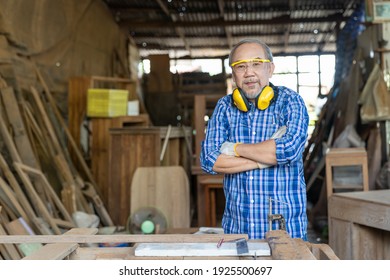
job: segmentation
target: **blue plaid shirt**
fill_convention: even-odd
[[[286,134],[281,138],[275,140],[277,165],[263,169],[258,169],[232,174],[224,174],[224,190],[226,201],[222,224],[225,233],[247,233],[250,239],[264,239],[266,231],[270,230],[267,217],[269,213],[269,199],[272,198],[272,214],[282,214],[286,222],[286,229],[291,237],[307,240],[306,191],[304,176],[302,153],[307,140],[308,114],[303,100],[296,92],[284,87],[274,87],[278,93],[277,99],[264,112],[258,109],[250,102],[251,107],[248,112],[241,112],[233,104],[231,95],[225,96],[218,101],[208,125],[205,139],[202,143],[202,149],[200,157],[202,170],[212,174],[217,174],[212,169],[217,158],[220,154],[219,149],[224,142],[258,143],[269,139],[283,125],[287,126]],[[272,230],[279,229],[279,222],[275,220],[272,224]]]

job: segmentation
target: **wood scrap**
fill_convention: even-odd
[[[53,220],[53,219],[45,205],[42,201],[35,189],[30,179],[26,174],[24,169],[25,165],[16,162],[15,161],[14,166],[16,170],[23,182],[29,197],[37,209],[37,213],[38,211],[48,223],[51,227],[55,234],[61,234],[61,231],[58,226]]]
[[[50,205],[53,210],[57,206],[57,210],[61,213],[62,219],[69,223],[62,223],[62,225],[68,225],[69,228],[75,227],[75,225],[73,222],[72,218],[66,209],[61,202],[57,195],[54,191],[47,179],[41,171],[37,169],[24,165],[19,165],[20,169],[21,168],[27,173],[34,176],[39,180],[40,180],[42,184],[45,188],[49,194],[49,196],[53,199],[54,205]]]
[[[25,126],[22,118],[20,113],[19,106],[15,97],[15,94],[12,87],[7,87],[2,89],[1,90],[1,95],[4,105],[5,112],[6,112],[10,123],[10,127],[12,127],[13,135],[13,140],[21,158],[21,162],[30,166],[38,167],[39,166],[35,156],[32,152],[32,147],[26,133]]]
[[[45,110],[41,99],[37,90],[33,87],[31,87],[31,93],[43,122],[45,129],[49,136],[48,141],[53,145],[54,151],[53,157],[56,159],[55,161],[58,173],[62,176],[63,182],[63,187],[68,188],[64,193],[66,198],[71,200],[69,204],[69,200],[64,206],[71,207],[67,209],[71,214],[77,210],[76,203],[76,189],[74,181],[72,177],[71,173],[70,168],[64,157],[63,147],[61,146],[54,129],[52,124],[49,119]],[[61,167],[58,166],[58,163],[61,163]],[[63,162],[66,162],[64,165]]]
[[[4,174],[10,186],[14,192],[17,199],[21,206],[25,211],[21,213],[22,216],[29,225],[33,225],[33,221],[36,216],[35,212],[29,202],[24,192],[17,181],[15,177],[11,171],[2,155],[0,153],[0,169]]]
[[[27,102],[22,101],[22,107],[24,111],[26,118],[27,127],[30,129],[30,139],[34,139],[36,141],[32,141],[35,153],[38,154],[38,148],[39,150],[41,155],[48,158],[52,155],[54,154],[54,148],[49,141],[45,141],[45,137],[41,127],[36,120],[33,115],[31,107]],[[38,146],[38,145],[43,148],[39,149]]]
[[[314,260],[316,258],[312,254],[309,249],[297,239],[292,239],[285,231],[279,230],[272,231],[268,231],[266,234],[266,239],[270,246],[272,251],[273,258],[281,260],[304,259],[310,259]]]
[[[170,234],[152,234],[148,235],[140,234],[125,234],[103,235],[93,235],[81,232],[80,234],[74,235],[37,235],[33,236],[27,235],[14,235],[0,236],[0,244],[31,243],[39,242],[48,244],[53,243],[155,243],[153,242],[160,243],[164,242],[167,243],[189,243],[194,242],[203,243],[214,242],[216,245],[223,237],[225,242],[234,241],[243,238],[248,239],[247,234]],[[93,228],[88,228],[90,230],[94,230],[96,234],[99,229]],[[82,230],[87,228],[71,229],[73,230]]]
[[[45,125],[50,136],[50,138],[53,142],[55,150],[54,161],[58,171],[64,181],[63,182],[63,188],[62,193],[63,198],[67,201],[64,203],[68,208],[69,213],[73,213],[78,210],[92,214],[93,210],[88,203],[83,195],[81,191],[82,186],[78,185],[68,163],[65,158],[63,148],[60,143],[56,137],[57,137],[48,117],[43,109],[43,105],[38,95],[38,92],[32,86],[31,89],[34,99],[43,118]]]
[[[61,155],[56,155],[54,158],[55,163],[61,173],[61,175],[64,179],[64,183],[62,192],[66,198],[66,203],[72,208],[67,210],[71,213],[75,213],[78,209],[85,212],[92,214],[93,210],[88,203],[85,198],[82,194],[80,188],[68,167],[65,160],[63,159]]]
[[[5,258],[11,260],[19,260],[21,259],[21,255],[17,249],[14,244],[0,244],[0,250],[3,256],[5,255]],[[8,236],[8,235],[2,224],[0,223],[0,237],[4,236]],[[3,219],[1,217],[1,219],[0,221]]]
[[[49,244],[45,245],[42,249],[27,257],[23,258],[25,260],[62,260],[79,247],[79,244],[75,243],[61,244]],[[95,229],[84,228],[82,229],[72,229],[63,234],[63,236],[71,235],[90,234],[94,234],[98,231]]]
[[[12,235],[35,235],[35,234],[32,230],[26,223],[23,219],[23,218],[13,220],[5,225],[7,232]],[[38,250],[42,247],[42,243],[21,243],[17,245],[19,249],[22,253],[24,257],[29,255]]]
[[[98,191],[97,185],[93,177],[89,167],[87,165],[78,146],[69,130],[69,129],[62,116],[48,86],[43,77],[37,66],[34,64],[37,76],[43,88],[50,105],[62,128],[66,134],[67,138],[72,149],[83,170],[84,174],[87,178],[90,183],[94,185],[94,186]]]
[[[2,135],[6,138],[7,146],[8,150],[9,150],[14,161],[19,162],[30,164],[35,167],[39,167],[38,162],[35,157],[34,153],[32,151],[32,147],[28,138],[26,132],[25,128],[13,90],[9,87],[1,89],[2,100],[5,108],[4,112],[7,113],[7,116],[10,121],[9,125],[2,120],[0,125],[2,128]],[[42,188],[38,183],[36,186],[36,190],[39,196],[43,199],[46,199]],[[12,128],[13,135],[4,127],[5,126]]]
[[[17,199],[16,195],[15,194],[9,185],[0,177],[0,188],[2,192],[6,197],[10,204],[13,208],[18,217],[22,217],[26,220],[28,221],[29,219],[27,214]]]
[[[13,161],[18,162],[22,162],[22,161],[11,135],[7,128],[7,126],[2,116],[1,115],[1,109],[0,111],[0,131],[5,144],[11,156]]]
[[[42,119],[45,129],[48,134],[52,144],[53,144],[55,151],[56,154],[63,154],[63,150],[62,146],[61,146],[52,124],[49,119],[44,107],[41,99],[38,92],[35,88],[31,86],[30,89],[31,94],[37,107],[38,111],[39,114]]]
[[[1,213],[5,222],[7,222],[10,218],[15,220],[16,216],[14,209],[13,210],[11,206],[10,208],[10,205],[4,202],[3,198],[0,197],[0,203],[3,207],[3,213]]]

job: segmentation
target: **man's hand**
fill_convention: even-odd
[[[237,143],[228,142],[224,142],[221,147],[220,150],[221,153],[227,155],[231,156],[235,156],[234,145]]]
[[[239,157],[240,155],[236,152],[235,147],[236,149],[237,145],[242,144],[241,142],[236,143],[230,142],[227,141],[222,144],[220,150],[221,153],[226,155]],[[276,139],[282,137],[286,132],[286,126],[281,126],[271,137],[271,139]],[[269,166],[270,165],[258,163],[259,168],[265,168]]]

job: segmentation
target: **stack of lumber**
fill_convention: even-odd
[[[98,216],[101,224],[107,226],[113,225],[110,217],[104,207],[96,190],[96,184],[93,180],[91,173],[69,132],[67,126],[61,116],[49,89],[36,66],[35,73],[41,87],[31,86],[29,90],[21,91],[10,86],[1,78],[0,83],[0,175],[0,235],[59,235],[78,225],[71,216],[77,212],[83,212],[93,216]],[[41,245],[12,244],[0,245],[0,259],[19,259],[25,257]],[[68,142],[78,156],[78,165],[84,170],[77,170],[74,163],[70,159],[68,151]]]

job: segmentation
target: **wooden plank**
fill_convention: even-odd
[[[390,246],[384,246],[383,249],[383,259],[385,260],[389,260],[390,258]],[[382,233],[383,235],[383,244],[390,244],[390,232],[384,232]]]
[[[41,126],[39,125],[32,112],[31,105],[24,101],[22,101],[22,105],[27,125],[27,130],[30,136],[29,137],[35,140],[31,143],[34,148],[35,153],[38,154],[38,153],[43,157],[49,158],[51,154],[52,155],[55,154],[51,143],[45,140],[45,136],[43,134]]]
[[[43,248],[22,259],[24,260],[61,260],[67,257],[79,247],[79,244],[75,243],[64,243],[60,244],[46,244]],[[91,235],[97,233],[97,229],[93,228],[76,228],[68,231],[61,236],[70,236],[85,235],[87,234]]]
[[[205,136],[205,122],[204,117],[206,114],[206,99],[204,95],[196,95],[195,97],[194,112],[195,116],[194,117],[194,124],[196,133],[195,138],[195,158],[196,160],[195,165],[200,166],[200,158],[199,158],[201,150],[201,141],[204,140]]]
[[[61,234],[61,232],[57,225],[54,223],[53,218],[50,214],[46,206],[42,201],[38,194],[34,188],[30,179],[25,173],[24,169],[23,171],[24,164],[14,162],[14,166],[17,172],[22,180],[29,195],[34,204],[43,217],[50,225],[53,230],[56,234]]]
[[[16,196],[12,190],[9,186],[3,179],[4,178],[0,177],[0,188],[4,193],[9,200],[12,205],[17,212],[18,216],[22,216],[24,219],[28,220],[28,217],[22,206],[20,204]]]
[[[316,258],[318,260],[339,260],[339,259],[332,249],[330,247],[328,244],[322,244],[308,243],[307,241],[307,245],[310,249],[313,254]]]
[[[341,220],[330,217],[329,224],[329,243],[330,247],[334,250],[335,254],[341,259],[352,259],[352,242],[350,238],[352,233],[351,226],[352,226],[351,222]]]
[[[10,222],[5,225],[7,230],[9,234],[14,235],[24,235],[28,234],[30,235],[34,235],[34,233],[32,230],[26,223],[22,218],[19,218]],[[38,250],[43,247],[41,243],[21,243],[17,245],[19,249],[23,254],[23,256],[27,256]]]
[[[76,251],[69,255],[69,259],[74,260],[94,260],[98,259],[111,260],[115,260],[119,259],[121,260],[129,258],[129,256],[134,255],[134,247],[101,247],[97,248],[91,247],[85,248],[87,247],[79,247]]]
[[[68,127],[73,139],[77,139],[76,143],[78,150],[81,150],[81,145],[79,141],[80,137],[80,128],[86,115],[87,100],[86,96],[87,94],[87,90],[90,86],[90,78],[86,77],[70,77],[68,85]],[[77,163],[77,155],[72,151],[70,145],[70,150],[73,161]]]
[[[20,113],[19,106],[17,101],[12,87],[9,87],[1,89],[2,99],[4,103],[4,107],[6,112],[8,116],[9,121],[13,131],[13,136],[14,142],[23,163],[32,166],[37,167],[38,163],[36,158],[32,151],[33,151],[30,141],[27,136],[26,131],[22,117]]]
[[[28,235],[24,236],[20,235],[16,236],[0,236],[0,244],[25,243],[34,243],[38,242],[43,243],[117,243],[160,243],[164,242],[169,243],[191,243],[195,242],[200,243],[214,242],[216,245],[223,238],[227,242],[242,238],[248,239],[247,235],[243,234],[197,234],[199,235],[191,234],[161,234],[145,235],[129,234],[101,235],[91,235],[87,234],[67,235],[40,235],[30,236]]]
[[[10,259],[15,260],[20,260],[21,258],[21,256],[17,249],[16,249],[14,244],[4,244],[3,246],[5,251],[6,251],[9,256]],[[4,236],[8,236],[7,233],[3,227],[1,223],[0,225],[0,238],[2,238]]]
[[[38,109],[38,111],[42,118],[43,122],[51,141],[54,146],[56,154],[57,153],[63,154],[63,149],[59,141],[52,123],[51,122],[43,105],[42,101],[38,92],[35,88],[31,86],[30,88],[31,94],[34,99],[36,105]]]
[[[57,207],[58,212],[61,213],[62,216],[65,221],[60,224],[65,225],[70,228],[75,227],[75,225],[71,216],[58,197],[58,196],[54,191],[52,187],[43,173],[39,170],[25,165],[19,164],[19,167],[30,174],[34,175],[34,177],[39,179],[41,183],[41,184],[45,189],[49,195],[49,196],[53,201],[52,208]],[[54,211],[54,209],[51,210]]]
[[[0,131],[2,135],[2,138],[11,156],[12,160],[18,162],[22,162],[22,160],[16,147],[12,137],[9,131],[8,130],[7,126],[3,117],[0,117]],[[0,112],[1,114],[1,109]]]
[[[273,259],[283,260],[302,259],[310,259],[314,260],[315,258],[307,246],[304,246],[300,243],[295,241],[288,235],[286,231],[280,230],[276,230],[274,231],[270,231],[266,233],[266,239],[271,249]]]
[[[24,191],[21,188],[16,179],[14,175],[8,166],[3,156],[0,153],[0,169],[2,170],[5,177],[9,183],[22,207],[25,210],[26,216],[22,215],[25,220],[30,226],[33,225],[33,219],[37,217],[36,216],[35,212],[31,206],[30,203],[25,195]]]
[[[61,260],[65,258],[71,253],[76,250],[79,246],[77,243],[71,243],[67,244],[49,244],[42,247],[43,248],[37,251],[37,252],[23,258],[22,260]]]
[[[381,237],[382,236],[380,230],[373,228],[368,227],[357,224],[352,224],[352,233],[351,237],[352,241],[352,260],[379,260],[383,259],[384,246],[386,247]]]
[[[63,118],[53,97],[43,77],[36,64],[33,64],[35,68],[38,78],[40,81],[50,105],[55,115],[67,137],[68,142],[70,147],[74,153],[84,173],[84,174],[91,184],[93,184],[96,189],[97,187],[96,182],[93,177],[90,169],[87,165],[82,155],[81,151],[79,147],[76,143],[68,127]]]

